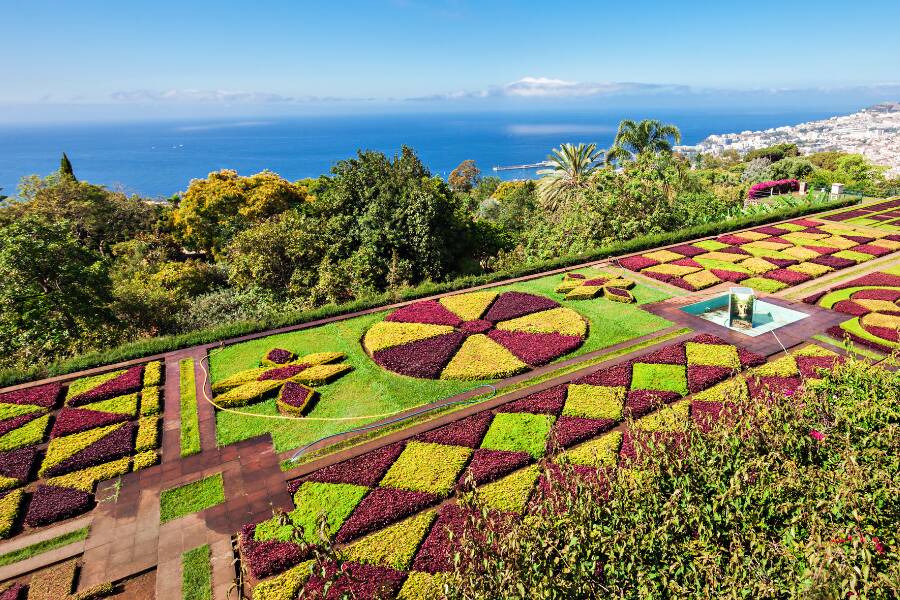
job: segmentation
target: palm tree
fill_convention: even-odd
[[[543,176],[538,183],[538,191],[542,202],[547,209],[554,213],[575,193],[588,187],[590,175],[599,168],[603,155],[603,151],[596,148],[596,144],[586,144],[580,143],[576,145],[570,144],[563,144],[549,155],[546,163],[549,168],[540,170],[536,173]]]
[[[624,160],[628,160],[646,152],[655,153],[663,152],[672,153],[673,140],[677,145],[681,140],[681,132],[675,125],[665,124],[658,120],[652,119],[646,119],[639,122],[625,119],[620,124],[613,145],[607,155],[607,163]]]

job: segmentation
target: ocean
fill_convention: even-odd
[[[142,122],[38,125],[0,125],[0,187],[5,195],[13,195],[20,177],[32,174],[46,175],[57,169],[62,151],[68,153],[78,178],[154,198],[165,198],[185,189],[192,178],[204,178],[209,172],[229,167],[245,175],[268,169],[292,180],[326,174],[336,161],[353,156],[357,149],[373,149],[394,155],[404,144],[413,148],[434,174],[445,177],[463,160],[474,159],[484,175],[496,175],[505,179],[534,177],[534,170],[492,171],[492,166],[536,163],[544,159],[553,147],[566,142],[593,142],[608,148],[621,118],[657,118],[676,125],[682,130],[684,144],[694,144],[711,134],[755,130],[825,118],[832,113],[809,111],[772,112],[686,111],[655,114],[644,109],[639,115],[624,111],[590,112],[502,112],[454,114],[388,114],[223,120],[146,121]]]

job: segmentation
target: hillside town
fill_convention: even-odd
[[[711,135],[695,146],[680,146],[675,149],[686,154],[703,153],[721,154],[727,150],[735,150],[742,153],[782,143],[796,143],[803,155],[826,151],[837,151],[862,154],[874,163],[889,167],[886,176],[900,175],[900,102],[891,102],[875,105],[852,114],[832,117],[827,119],[757,131]]]

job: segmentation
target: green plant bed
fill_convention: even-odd
[[[210,600],[212,596],[210,553],[210,548],[207,544],[184,553],[182,559],[183,572],[182,595],[182,600]]]
[[[425,380],[398,375],[380,367],[363,350],[359,339],[374,324],[384,319],[385,313],[380,312],[305,330],[271,336],[226,347],[211,354],[210,363],[211,378],[214,383],[243,370],[257,366],[260,357],[273,346],[301,354],[324,351],[338,351],[346,354],[346,361],[353,369],[350,374],[329,384],[317,387],[320,399],[307,416],[311,418],[341,418],[392,413],[452,396],[487,383],[482,381]],[[555,291],[561,276],[555,275],[502,287],[498,291],[512,290],[542,295],[557,300],[562,305],[577,311],[589,321],[588,335],[583,345],[574,352],[561,356],[562,360],[598,350],[666,328],[671,323],[640,308],[640,304],[662,301],[670,295],[651,287],[638,285],[631,290],[638,304],[623,304],[600,298],[587,301],[565,301]],[[277,452],[293,449],[327,435],[339,433],[377,421],[379,417],[349,421],[324,421],[262,418],[225,411],[216,411],[218,445],[225,445],[270,432]],[[255,415],[280,416],[275,399],[240,408],[240,412]],[[598,272],[594,269],[581,269],[587,275]]]
[[[180,435],[181,445],[181,456],[184,457],[199,453],[201,449],[196,392],[195,369],[194,360],[189,357],[180,361],[180,401],[181,423]]]
[[[163,490],[160,496],[160,522],[164,523],[186,515],[201,511],[224,502],[225,500],[222,474],[218,473],[205,478],[179,487]]]
[[[89,526],[81,529],[74,531],[40,542],[0,555],[0,567],[12,564],[69,544],[86,539],[89,533]]]

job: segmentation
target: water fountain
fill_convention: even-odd
[[[753,288],[743,287],[732,287],[727,293],[682,307],[681,310],[737,332],[754,337],[808,317],[808,314],[777,305],[758,298]]]

